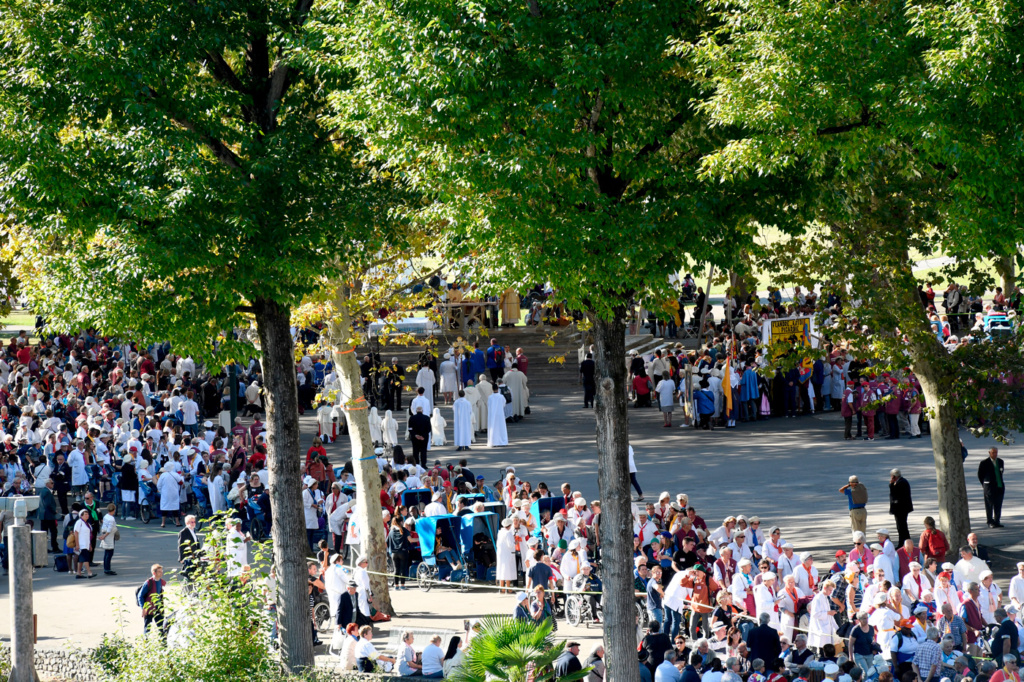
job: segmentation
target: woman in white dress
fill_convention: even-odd
[[[393,447],[398,444],[398,425],[391,410],[387,410],[381,422],[381,431],[383,443]]]
[[[379,415],[376,407],[372,407],[368,417],[371,439],[374,444],[382,443],[382,421]]]
[[[445,446],[445,428],[447,424],[446,420],[441,416],[440,409],[435,407],[431,418],[432,436],[432,445],[436,447]]]
[[[496,540],[496,582],[499,587],[512,588],[512,584],[517,578],[515,551],[515,542],[511,527],[513,522],[511,518],[507,518],[502,521]]]
[[[180,489],[183,481],[182,477],[173,471],[169,464],[162,468],[157,481],[157,488],[160,494],[161,528],[165,527],[167,517],[174,517],[174,526],[180,526]]]
[[[834,617],[837,611],[837,607],[831,600],[831,596],[835,588],[835,583],[827,580],[822,583],[822,588],[814,597],[809,607],[810,625],[810,632],[808,636],[808,646],[814,648],[820,648],[827,644],[833,643],[839,639],[836,635],[837,625]]]
[[[438,370],[440,375],[439,380],[439,392],[443,394],[445,404],[451,404],[455,393],[459,390],[458,381],[458,372],[455,364],[451,359],[451,353],[445,353],[443,362],[440,363]]]

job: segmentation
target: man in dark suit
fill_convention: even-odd
[[[893,468],[890,473],[890,506],[889,513],[895,518],[898,534],[897,546],[902,546],[906,539],[911,539],[907,520],[909,515],[914,509],[912,501],[910,484],[901,474],[899,469]]]
[[[42,487],[37,488],[39,497],[39,506],[37,512],[37,517],[41,523],[41,530],[49,532],[51,549],[50,547],[50,553],[60,553],[61,549],[57,542],[57,503],[53,491],[54,487],[54,483],[51,479],[47,479]]]
[[[556,660],[553,666],[556,679],[561,678],[582,670],[582,666],[578,658],[580,647],[580,643],[572,641],[568,643],[564,651]]]
[[[417,406],[416,411],[409,419],[408,423],[413,449],[413,460],[426,470],[427,462],[426,456],[428,443],[431,436],[431,426],[430,417],[423,413],[422,407]]]
[[[584,404],[584,408],[593,407],[594,398],[596,391],[596,383],[595,379],[596,373],[596,365],[591,352],[587,352],[586,357],[580,365],[580,376],[584,391],[584,395],[583,400]]]
[[[1003,477],[1004,463],[1002,459],[998,457],[998,449],[992,446],[988,453],[988,457],[980,462],[978,469],[978,476],[983,488],[987,525],[995,529],[1003,526],[1000,522],[1002,504],[1005,492],[1005,482]]]
[[[770,614],[762,613],[759,618],[759,625],[749,630],[746,640],[749,651],[749,660],[760,659],[766,661],[773,661],[781,656],[781,642],[778,630],[770,625]]]
[[[178,561],[182,568],[181,571],[186,580],[190,580],[195,568],[196,555],[201,548],[202,544],[196,532],[196,517],[192,515],[185,516],[185,525],[178,535]]]
[[[346,591],[342,593],[339,602],[336,618],[336,624],[344,631],[347,627],[349,623],[357,623],[358,609],[357,584],[353,581],[349,581]]]

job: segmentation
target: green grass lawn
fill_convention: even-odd
[[[0,324],[5,328],[12,327],[24,327],[33,328],[35,324],[35,313],[20,310],[13,312],[9,315],[0,319]]]

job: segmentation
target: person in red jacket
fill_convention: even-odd
[[[925,529],[921,535],[918,545],[922,554],[928,558],[933,558],[941,565],[945,560],[946,555],[949,550],[949,544],[944,533],[940,530],[935,528],[935,522],[932,517],[928,516],[923,519]]]

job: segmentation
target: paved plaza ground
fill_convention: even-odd
[[[778,419],[711,432],[662,428],[662,416],[654,409],[630,410],[630,427],[641,484],[648,499],[656,499],[660,491],[684,492],[712,528],[727,514],[760,515],[763,529],[777,523],[798,550],[849,549],[850,539],[845,497],[836,492],[850,474],[857,474],[870,492],[868,527],[894,526],[888,511],[888,470],[897,465],[911,484],[916,510],[911,517],[911,531],[919,534],[923,515],[937,515],[934,467],[928,438],[870,442],[842,440],[842,419],[829,413],[791,420]],[[36,570],[34,586],[40,648],[58,648],[68,644],[86,647],[97,645],[104,633],[122,629],[127,635],[141,632],[141,618],[134,603],[134,590],[148,575],[148,565],[157,562],[176,568],[176,529],[137,521],[121,524],[122,535],[113,564],[118,575],[79,581],[48,568]],[[493,481],[502,465],[515,464],[519,475],[535,484],[544,480],[552,490],[567,480],[589,500],[599,498],[592,412],[581,408],[581,394],[572,386],[569,395],[533,395],[531,416],[521,423],[509,425],[509,448],[488,449],[482,443],[466,454],[474,471]],[[997,581],[1006,589],[1014,555],[1024,555],[1021,538],[1024,473],[1020,444],[1000,447],[1006,466],[1007,491],[1001,530],[987,529],[976,470],[991,441],[973,439],[966,431],[961,433],[971,453],[966,465],[972,522],[986,545],[1008,549],[995,555]],[[381,629],[413,627],[460,629],[463,619],[513,611],[513,598],[480,589],[464,594],[444,588],[426,593],[414,589],[392,594],[398,617]],[[6,575],[0,583],[0,639],[10,638]],[[339,465],[349,457],[348,440],[327,446],[331,459]],[[557,634],[589,641],[600,636],[597,628],[575,631],[562,627]],[[433,450],[431,458],[453,463],[459,457],[452,445]],[[304,416],[303,427],[307,443],[316,429],[312,416]],[[820,567],[829,564],[822,551],[817,560]],[[444,411],[451,432],[451,407]]]

